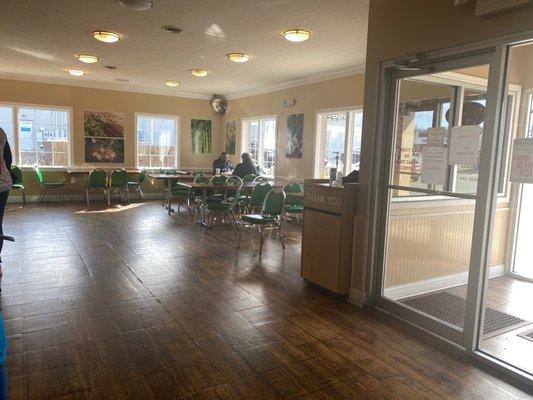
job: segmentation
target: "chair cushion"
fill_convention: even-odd
[[[245,215],[241,217],[241,221],[257,224],[262,224],[274,222],[276,221],[276,218],[261,215],[257,214],[253,214],[251,215]]]
[[[285,211],[291,213],[302,213],[303,211],[303,206],[301,205],[294,205],[286,204],[285,207]]]

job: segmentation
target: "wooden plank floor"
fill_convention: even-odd
[[[374,399],[520,399],[529,397],[525,390],[505,382],[452,347],[376,311],[360,309],[305,285],[299,276],[300,244],[298,230],[290,229],[285,252],[274,238],[267,239],[262,259],[257,256],[256,232],[246,233],[240,250],[236,250],[232,231],[221,227],[206,236],[184,216],[167,216],[157,202],[107,209],[94,205],[88,212],[82,204],[29,206],[23,209],[10,205],[5,222],[5,232],[17,237],[17,243],[5,243],[2,306],[9,343],[8,365],[12,399]]]

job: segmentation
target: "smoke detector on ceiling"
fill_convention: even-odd
[[[145,11],[151,9],[154,5],[152,0],[116,0],[116,2],[124,7],[137,11]]]

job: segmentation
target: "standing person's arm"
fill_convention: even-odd
[[[7,169],[10,170],[12,165],[12,154],[9,143],[7,140],[4,147],[3,156]]]

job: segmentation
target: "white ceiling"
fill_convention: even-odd
[[[310,77],[345,74],[360,69],[365,60],[368,11],[368,0],[202,0],[198,1],[168,0],[154,0],[155,5],[152,10],[142,12],[125,9],[112,0],[1,0],[0,5],[0,76],[106,88],[152,92],[189,96],[204,96],[217,93],[233,96],[246,92],[265,90],[304,81]],[[296,27],[308,29],[312,32],[311,40],[301,43],[292,43],[283,39],[281,31]],[[90,32],[98,29],[116,31],[124,37],[120,42],[113,44],[100,43],[91,37]],[[227,52],[245,52],[252,55],[252,60],[244,65],[225,60]],[[84,64],[73,58],[76,53],[93,54],[101,58],[101,62],[93,65]],[[196,78],[188,73],[190,68],[203,68],[212,72],[207,78]],[[82,78],[70,77],[66,72],[67,67],[83,69],[88,73]],[[177,25],[185,32],[175,35],[161,31],[162,25]],[[166,88],[162,82],[167,79],[178,80],[183,84],[177,88]],[[117,66],[117,71],[108,71],[103,65]],[[127,83],[116,83],[117,79],[129,79]]]

